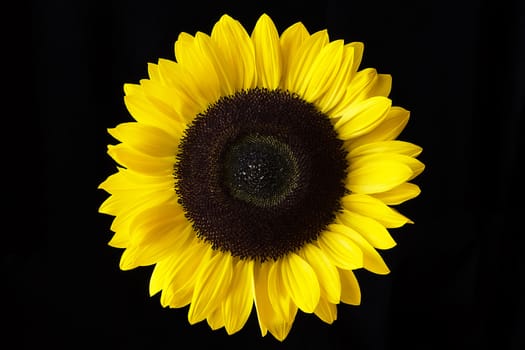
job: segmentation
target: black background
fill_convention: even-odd
[[[32,33],[28,64],[4,66],[4,70],[18,79],[3,81],[19,81],[19,72],[30,75],[30,94],[22,93],[31,100],[30,118],[13,115],[16,128],[23,131],[3,154],[11,176],[4,192],[4,213],[17,222],[3,226],[2,270],[7,313],[2,313],[13,330],[8,331],[27,347],[46,344],[71,348],[105,346],[116,348],[236,348],[409,349],[474,348],[523,349],[525,332],[523,240],[524,178],[520,166],[524,158],[525,42],[525,13],[522,1],[326,1],[308,3],[303,1],[149,1],[33,1],[31,8]],[[96,213],[107,194],[96,187],[115,170],[115,164],[106,154],[106,144],[115,142],[105,130],[131,119],[123,103],[122,84],[147,77],[147,62],[156,62],[159,57],[174,59],[173,44],[181,31],[193,34],[199,30],[207,33],[224,12],[234,16],[250,31],[263,11],[271,16],[280,31],[301,20],[311,32],[327,28],[331,38],[365,42],[363,67],[374,67],[393,76],[392,102],[411,110],[411,120],[400,138],[423,146],[422,160],[428,167],[417,179],[423,194],[398,208],[417,223],[391,231],[399,245],[382,254],[393,272],[385,277],[358,270],[362,294],[362,306],[339,305],[338,320],[330,327],[312,315],[299,313],[288,338],[281,344],[270,335],[261,339],[254,313],[242,331],[230,337],[223,330],[211,331],[205,322],[190,327],[187,321],[187,309],[162,309],[158,296],[148,297],[149,266],[125,272],[117,269],[121,250],[109,247],[111,217]],[[27,112],[27,99],[17,106]]]

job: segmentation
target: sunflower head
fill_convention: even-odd
[[[109,146],[108,153],[119,165],[118,170],[99,186],[111,194],[100,208],[100,212],[114,216],[110,245],[124,249],[120,263],[122,269],[155,264],[150,283],[150,295],[161,292],[161,305],[177,308],[189,305],[188,319],[191,324],[206,320],[212,329],[224,328],[230,334],[239,331],[248,319],[254,304],[262,334],[270,333],[282,341],[289,333],[298,310],[316,315],[325,322],[332,323],[337,317],[337,303],[360,304],[361,294],[353,270],[364,268],[374,273],[385,274],[390,271],[376,249],[390,249],[396,244],[387,230],[412,222],[392,207],[419,195],[419,187],[411,182],[425,167],[417,158],[422,148],[396,139],[408,121],[409,111],[393,105],[389,97],[391,78],[370,68],[359,70],[363,49],[363,43],[330,41],[326,31],[311,33],[299,22],[279,33],[269,16],[261,15],[250,36],[238,21],[224,14],[214,26],[210,35],[199,32],[193,36],[182,32],[175,44],[175,60],[162,59],[148,66],[149,78],[125,86],[125,103],[134,120],[108,130],[120,143]]]

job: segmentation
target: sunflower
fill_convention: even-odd
[[[180,308],[189,306],[188,319],[191,324],[206,320],[212,329],[224,328],[229,335],[244,327],[254,305],[262,336],[269,332],[281,342],[288,335],[298,310],[314,314],[330,325],[337,317],[337,303],[360,305],[360,289],[353,270],[364,268],[378,275],[390,272],[378,251],[391,248],[396,244],[387,229],[400,227],[412,221],[391,207],[417,196],[420,192],[418,186],[410,181],[423,171],[424,165],[416,159],[422,149],[416,145],[396,139],[408,121],[409,111],[392,105],[390,98],[391,77],[370,68],[358,70],[363,52],[363,44],[359,42],[330,41],[326,29],[310,34],[300,21],[280,33],[268,15],[260,16],[250,36],[238,21],[225,14],[214,26],[210,35],[181,33],[175,43],[175,60],[159,59],[158,64],[148,64],[149,79],[124,86],[126,106],[135,121],[120,124],[108,132],[121,143],[108,146],[108,154],[121,166],[99,186],[110,194],[98,211],[113,216],[111,247],[124,248],[119,267],[124,270],[154,264],[149,291],[152,296],[160,292],[160,302],[165,307]]]

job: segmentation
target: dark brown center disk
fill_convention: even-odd
[[[346,152],[329,119],[312,104],[286,91],[256,88],[239,92],[231,96],[221,98],[203,113],[198,115],[187,128],[181,141],[174,172],[176,183],[175,189],[187,218],[192,224],[199,237],[208,242],[216,249],[228,252],[243,259],[264,260],[277,259],[300,248],[306,243],[314,241],[323,229],[334,220],[336,214],[341,208],[340,199],[346,193],[344,183],[347,172]]]

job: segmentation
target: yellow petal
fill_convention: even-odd
[[[337,225],[338,232],[345,234],[359,246],[363,253],[363,267],[368,270],[375,273],[380,274],[388,274],[390,271],[380,255],[368,241],[359,233],[350,227],[342,225]]]
[[[298,255],[294,253],[290,253],[285,257],[283,258],[282,271],[284,286],[299,309],[307,313],[312,313],[315,309],[319,300],[320,294],[320,288],[316,273],[314,271],[310,265]]]
[[[368,155],[364,155],[359,157],[354,157],[349,159],[350,164],[350,168],[358,168],[363,166],[369,164],[386,161],[387,162],[395,162],[406,165],[411,169],[412,175],[407,179],[409,180],[413,179],[420,174],[424,170],[425,166],[422,162],[415,158],[406,155],[393,153],[384,152],[382,153],[373,153]]]
[[[280,341],[284,340],[288,334],[293,324],[298,309],[287,293],[283,285],[281,273],[281,266],[276,266],[283,263],[280,260],[263,263],[255,268],[255,272],[256,284],[255,289],[257,314],[263,337],[269,331],[274,337]]]
[[[398,136],[404,128],[409,120],[410,112],[398,106],[392,106],[387,115],[381,123],[374,129],[370,132],[359,137],[351,140],[351,145],[350,149],[355,148],[361,145],[374,142],[392,140]]]
[[[332,111],[332,116],[340,116],[346,114],[348,109],[353,108],[353,105],[367,99],[368,97],[372,97],[369,93],[374,85],[374,83],[377,78],[377,71],[372,68],[366,68],[353,75],[349,83],[344,95],[337,108]]]
[[[286,338],[289,333],[291,329],[298,310],[294,303],[290,302],[290,309],[289,313],[290,315],[289,319],[277,319],[269,325],[268,329],[273,336],[278,340],[282,342]]]
[[[204,106],[209,103],[216,101],[220,96],[221,89],[219,80],[213,64],[210,60],[202,51],[194,37],[186,33],[181,33],[175,43],[175,53],[177,61],[182,69],[188,73],[186,78],[192,78],[185,81],[187,89],[198,96]]]
[[[357,72],[358,68],[360,65],[362,60],[364,49],[364,44],[361,42],[352,42],[345,45],[352,48],[353,48],[353,52],[352,69],[351,71],[354,73]]]
[[[391,75],[387,74],[378,74],[373,86],[369,94],[369,96],[383,96],[387,97],[390,93],[392,84],[392,79]]]
[[[269,271],[270,263],[266,262],[267,263],[254,263],[254,302],[259,325],[261,331],[261,335],[263,336],[267,335],[268,325],[271,324],[274,317],[274,312],[269,297],[268,289]]]
[[[187,238],[187,231],[190,226],[179,205],[162,205],[164,206],[150,208],[138,214],[130,226],[129,245],[128,251],[122,256],[120,264],[121,269],[126,270],[140,266],[145,266],[153,264],[161,260],[176,250],[178,245]]]
[[[196,96],[190,96],[190,92],[183,81],[188,73],[184,71],[177,63],[167,60],[160,59],[158,69],[161,80],[141,80],[141,86],[147,99],[154,102],[157,106],[162,106],[171,119],[177,122],[174,127],[175,131],[179,134],[180,124],[185,125],[191,121],[203,108],[203,101],[199,101],[194,98]]]
[[[365,155],[377,153],[392,153],[404,155],[411,157],[417,157],[421,153],[422,149],[421,147],[411,143],[403,141],[395,140],[389,140],[387,141],[379,141],[365,144],[352,148],[349,153],[349,157],[353,158]]]
[[[339,269],[340,276],[342,288],[341,297],[341,301],[344,303],[354,305],[359,305],[361,301],[361,294],[359,285],[354,273],[350,270]]]
[[[283,88],[286,88],[284,80],[286,79],[290,70],[296,62],[296,57],[300,46],[310,35],[304,25],[300,22],[298,22],[289,27],[285,29],[280,38],[280,42],[282,55],[282,76],[281,83]]]
[[[397,205],[416,197],[420,194],[421,190],[417,185],[410,183],[404,183],[388,191],[383,192],[374,194],[372,196],[380,200],[386,204],[391,205]]]
[[[289,64],[288,69],[288,73],[284,78],[284,88],[288,90],[302,95],[307,87],[304,80],[304,76],[311,66],[320,51],[329,41],[327,30],[323,30],[315,33],[302,42],[297,51],[295,61]]]
[[[321,298],[314,312],[318,317],[326,323],[331,324],[337,319],[337,308],[336,304],[330,302],[323,298]]]
[[[390,228],[400,227],[411,221],[408,218],[388,206],[381,200],[365,194],[351,194],[342,198],[343,207],[349,211],[372,218],[386,227]]]
[[[153,157],[137,151],[122,143],[115,145],[108,145],[108,153],[116,162],[125,167],[138,172],[151,175],[162,176],[173,172],[173,166],[175,162],[175,155],[167,157]]]
[[[168,132],[174,137],[179,138],[187,123],[191,122],[195,115],[186,115],[195,111],[200,111],[201,106],[194,103],[182,89],[186,87],[180,83],[176,86],[169,86],[165,85],[159,80],[153,80],[143,79],[139,81],[142,89],[143,96],[147,101],[168,118],[167,123],[164,127],[157,126]],[[130,93],[129,96],[137,96]]]
[[[211,35],[212,40],[216,42],[216,46],[220,51],[221,60],[229,63],[223,67],[230,67],[228,75],[235,90],[248,89],[256,86],[257,78],[255,54],[253,43],[246,31],[240,23],[227,15],[223,15],[213,28]]]
[[[285,320],[289,320],[291,316],[290,313],[290,304],[292,301],[289,292],[286,288],[283,278],[283,261],[281,259],[272,263],[269,269],[268,276],[268,294],[269,300],[275,313],[275,318]]]
[[[386,228],[381,224],[373,219],[344,209],[343,212],[337,216],[345,225],[351,227],[365,237],[370,244],[380,249],[389,249],[395,246],[396,244]]]
[[[343,54],[340,66],[338,71],[335,75],[334,79],[327,88],[327,90],[324,95],[319,98],[316,103],[324,114],[325,113],[331,117],[340,117],[334,113],[334,111],[340,109],[340,103],[345,95],[347,87],[349,86],[350,81],[355,73],[353,67],[355,56],[355,45],[348,44],[343,47]]]
[[[252,33],[252,40],[254,44],[258,81],[258,86],[264,87],[272,90],[277,88],[280,83],[282,71],[282,58],[279,35],[275,26],[271,19],[268,15],[263,14],[258,20]]]
[[[411,180],[423,172],[425,168],[425,166],[422,162],[415,158],[405,155],[401,154],[387,153],[379,154],[370,155],[370,159],[374,158],[378,159],[383,158],[397,161],[403,163],[411,168],[413,175],[407,180]]]
[[[188,319],[191,325],[203,320],[208,317],[223,300],[229,289],[232,277],[232,258],[231,254],[218,251],[209,251],[209,257],[204,259],[196,272],[197,276],[195,284],[195,288],[188,313]]]
[[[349,169],[349,173],[347,177],[347,188],[354,193],[360,193],[369,194],[387,191],[409,180],[414,174],[410,167],[397,159],[385,159],[368,156],[364,156],[357,162],[350,163]]]
[[[345,235],[332,230],[332,225],[329,225],[327,229],[321,233],[317,241],[318,245],[326,256],[331,260],[332,264],[344,269],[355,269],[363,267],[363,257],[361,249],[350,239]]]
[[[163,238],[163,236],[168,236],[171,238],[177,239],[179,230],[186,228],[190,222],[185,218],[183,208],[178,204],[165,203],[165,204],[149,208],[136,215],[131,224],[132,228],[131,237],[133,243],[139,245],[146,245],[154,243],[157,240]]]
[[[379,125],[386,116],[391,106],[391,100],[385,97],[380,96],[376,96],[355,104],[351,108],[347,109],[341,117],[336,123],[334,127],[338,132],[341,139],[346,140],[357,137],[369,132]]]
[[[149,291],[151,297],[162,290],[167,288],[177,274],[177,271],[182,268],[186,261],[185,258],[191,253],[193,253],[194,245],[193,240],[195,239],[195,235],[190,225],[186,231],[181,233],[187,237],[181,237],[179,243],[170,255],[156,263],[150,278]]]
[[[138,190],[122,191],[113,191],[115,193],[103,202],[98,212],[115,216],[111,226],[111,230],[119,234],[123,233],[127,236],[130,225],[134,217],[139,213],[149,208],[168,203],[175,203],[176,197],[172,191],[160,190],[146,189],[143,191]]]
[[[177,114],[182,120],[189,121],[194,118],[196,114],[202,112],[210,101],[205,101],[201,95],[196,90],[196,82],[187,70],[182,67],[178,63],[165,59],[158,59],[158,66],[162,85],[160,86],[155,82],[148,83],[147,81],[141,83],[148,92],[149,88],[149,95],[153,95],[161,97],[165,101],[170,104]]]
[[[301,255],[310,265],[314,270],[317,276],[321,290],[321,297],[334,304],[339,302],[340,298],[341,286],[337,269],[327,256],[323,252],[320,248],[312,244],[306,244],[301,250]]]
[[[332,86],[333,82],[337,79],[343,56],[343,40],[336,40],[323,47],[306,72],[303,78],[303,81],[299,88],[299,91],[304,99],[308,101],[315,101],[324,94],[327,89]]]
[[[157,127],[166,131],[173,135],[179,135],[178,130],[180,130],[180,120],[177,120],[177,116],[174,110],[160,103],[156,103],[146,97],[143,87],[140,91],[132,94],[128,93],[124,96],[124,102],[130,114],[137,122]],[[132,84],[126,84],[125,88],[130,86]],[[125,89],[135,91],[138,89],[128,89]]]
[[[167,203],[173,203],[177,200],[173,190],[169,188],[155,189],[157,188],[146,188],[141,191],[140,189],[136,189],[125,191],[114,191],[113,195],[104,202],[99,209],[99,212],[117,216],[114,220],[125,220],[131,223],[131,219],[135,217],[135,215],[128,216],[125,214],[133,211],[136,215],[136,210],[141,211],[153,207]]]
[[[160,82],[161,81],[161,77],[159,69],[157,64],[153,63],[149,63],[147,64],[148,70],[148,75],[151,80],[158,81]]]
[[[173,175],[163,176],[151,176],[142,174],[125,168],[117,167],[118,172],[109,176],[106,180],[101,183],[98,188],[103,189],[110,193],[122,192],[122,194],[129,193],[133,193],[133,191],[137,191],[143,194],[144,192],[165,190],[173,188]]]
[[[120,123],[116,128],[108,129],[108,132],[115,138],[140,152],[156,157],[169,157],[177,153],[178,139],[171,136],[163,130],[156,127],[134,122],[128,123]]]
[[[221,96],[226,96],[234,94],[241,86],[235,86],[235,82],[231,78],[230,73],[231,69],[229,62],[225,62],[222,58],[220,49],[215,41],[211,39],[211,37],[199,31],[195,36],[196,43],[199,47],[202,54],[206,56],[214,67],[218,77],[220,85]]]
[[[217,330],[225,326],[224,321],[224,320],[222,311],[220,307],[216,309],[205,319],[212,330]]]
[[[254,296],[253,286],[254,284],[254,273],[253,268],[254,262],[250,260],[248,261],[240,260],[235,263],[233,270],[232,286],[222,305],[222,312],[225,329],[230,335],[240,330],[248,320],[252,308]]]
[[[170,259],[175,259],[171,265],[163,271],[165,276],[159,276],[160,279],[164,279],[162,288],[163,290],[160,301],[163,306],[168,306],[174,308],[186,307],[191,302],[194,292],[197,274],[202,263],[206,259],[207,255],[211,249],[208,245],[195,236],[193,236],[189,243],[180,249],[179,254],[171,256]]]

